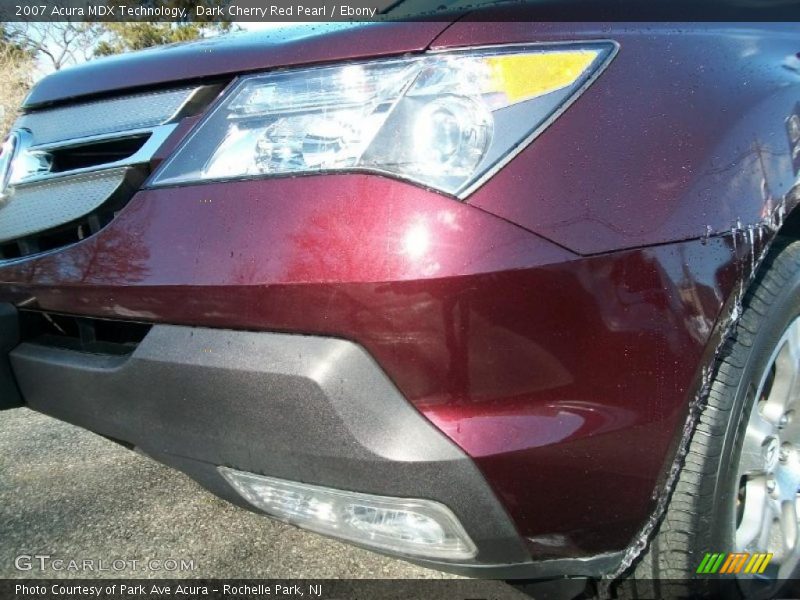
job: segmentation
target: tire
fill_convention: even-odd
[[[786,474],[800,466],[800,412],[777,419],[782,428],[766,418],[773,419],[790,373],[792,385],[797,385],[798,357],[790,352],[786,336],[800,332],[800,242],[778,236],[744,298],[741,317],[719,352],[707,402],[701,413],[680,472],[660,525],[646,550],[618,588],[618,596],[655,597],[773,597],[786,583],[777,580],[775,567],[784,564],[780,577],[793,572],[797,577],[796,556],[800,543],[795,532],[794,554],[780,558],[776,552],[764,574],[772,577],[767,581],[756,581],[752,576],[696,574],[706,553],[763,552],[775,550],[776,525],[761,527],[774,537],[770,541],[756,540],[744,546],[758,520],[755,510],[762,506],[795,511],[778,522],[797,529],[797,482]],[[759,442],[762,432],[770,432]]]

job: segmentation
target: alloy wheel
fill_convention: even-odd
[[[770,579],[786,579],[791,577],[800,560],[800,495],[800,367],[800,318],[796,318],[789,326],[772,353],[767,367],[754,391],[755,397],[747,425],[738,467],[738,490],[734,512],[735,526],[735,544],[737,552],[768,553],[773,555],[764,572],[754,577]],[[752,574],[742,574],[742,578],[753,578]]]

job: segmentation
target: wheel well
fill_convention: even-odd
[[[777,234],[795,239],[800,239],[800,205],[798,205],[788,214],[783,224]]]

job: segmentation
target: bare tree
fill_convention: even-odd
[[[46,62],[48,67],[58,70],[66,66],[84,61],[92,56],[96,44],[103,33],[102,27],[94,23],[66,21],[62,22],[24,23],[11,23],[7,24],[9,36],[13,41],[32,55]]]
[[[0,142],[4,138],[18,113],[19,107],[37,75],[82,62],[96,56],[129,51],[156,45],[200,38],[228,31],[232,28],[230,23],[192,22],[174,24],[141,22],[125,23],[65,22],[0,22],[0,89]],[[184,3],[188,0],[170,0],[176,4]]]
[[[19,108],[32,83],[33,57],[18,45],[10,42],[4,27],[0,26],[0,79],[3,83],[0,87],[0,140],[4,139],[17,116]]]

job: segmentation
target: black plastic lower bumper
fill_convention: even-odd
[[[18,387],[26,404],[31,408],[136,447],[154,458],[186,473],[223,498],[251,509],[216,471],[219,465],[294,481],[387,496],[433,499],[451,508],[479,549],[473,562],[459,565],[415,559],[420,564],[457,572],[490,577],[533,577],[601,574],[619,559],[611,554],[589,559],[533,563],[510,518],[471,459],[406,401],[377,364],[360,346],[348,341],[320,337],[154,325],[130,355],[97,354],[28,340],[16,345],[13,315],[4,321],[3,353],[0,357],[0,384]],[[14,376],[1,370],[8,355]]]
[[[22,399],[14,378],[8,356],[9,352],[19,344],[19,322],[17,310],[13,305],[0,303],[0,410],[22,406]]]
[[[360,346],[343,340],[305,336],[155,325],[130,356],[95,354],[25,341],[10,352],[10,361],[23,397],[31,408],[140,448],[143,452],[195,475],[215,491],[228,487],[216,473],[216,465],[307,483],[390,496],[428,498],[446,504],[457,515],[479,549],[476,562],[508,564],[530,560],[514,526],[472,461],[424,418],[399,393],[380,368]]]

